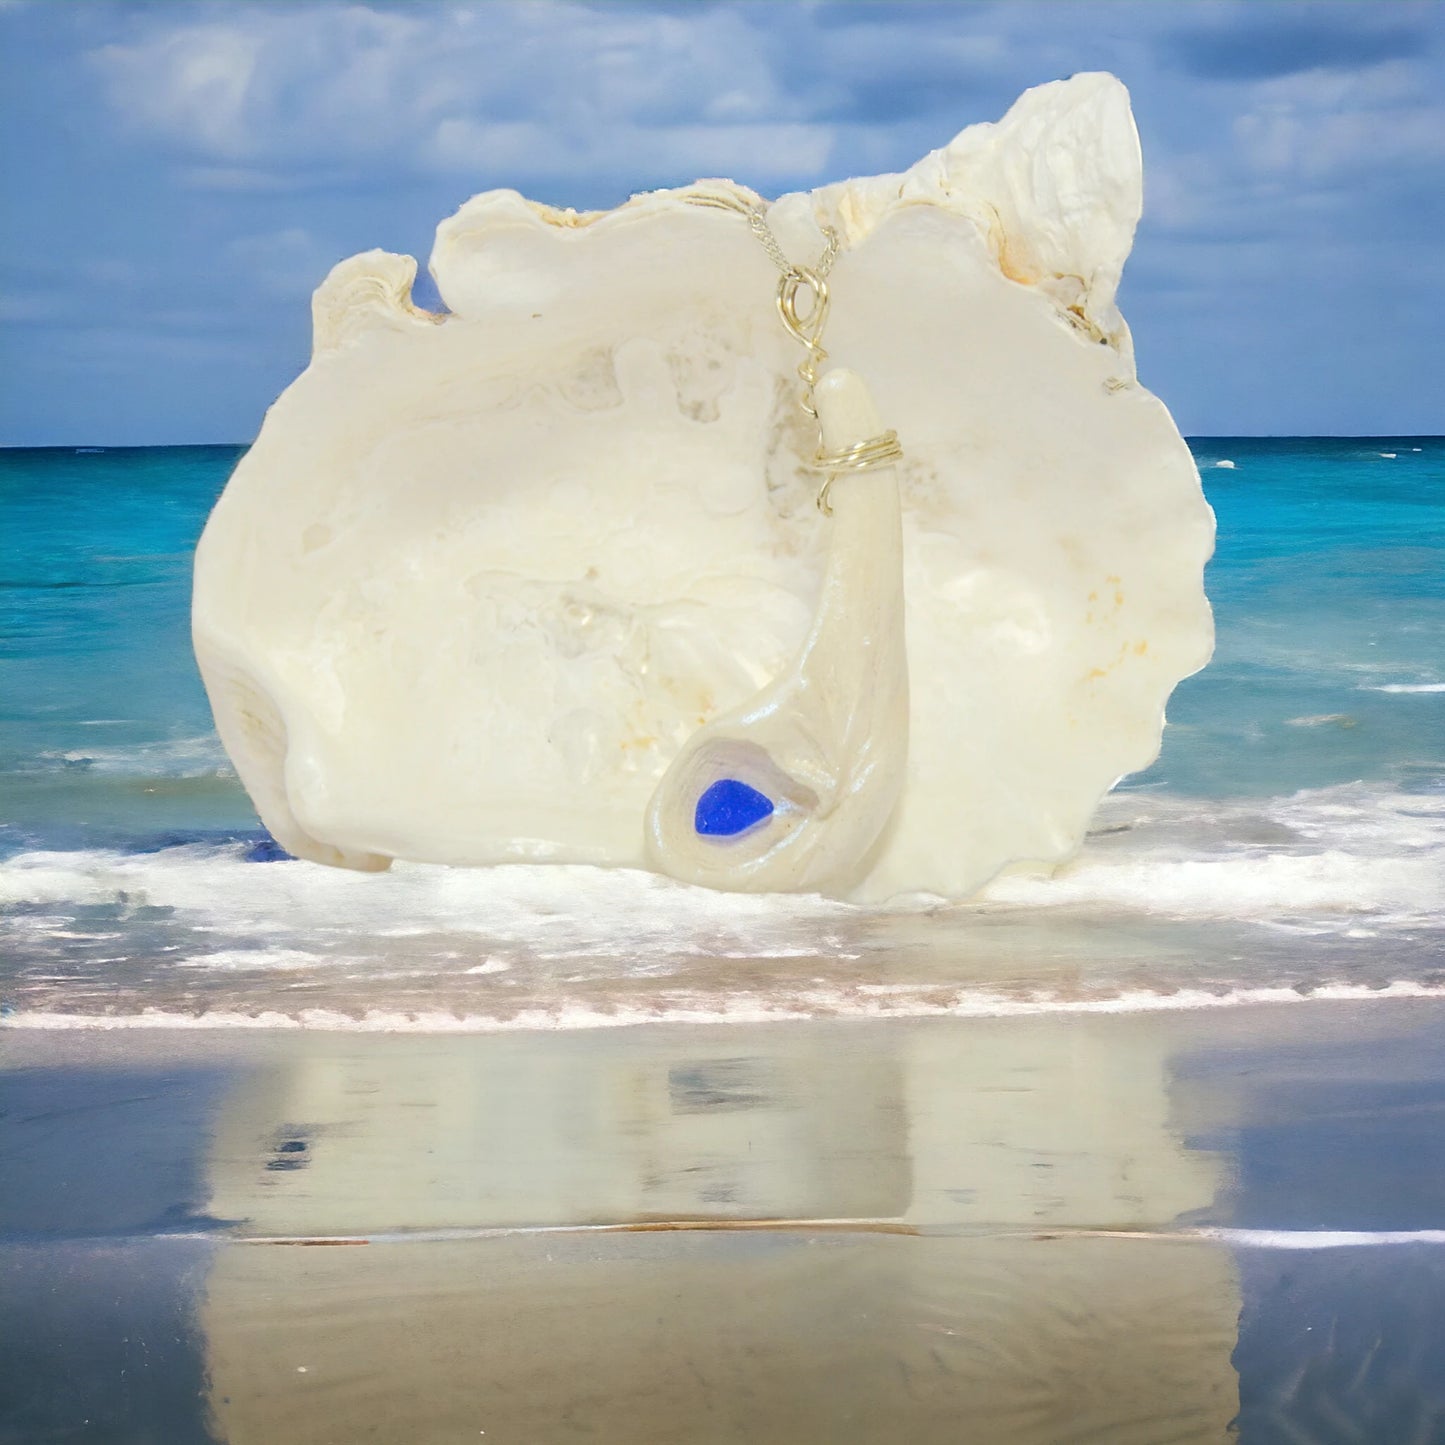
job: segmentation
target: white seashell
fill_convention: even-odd
[[[903,175],[858,180],[775,201],[767,218],[789,255],[810,263],[832,224],[842,236],[826,343],[835,361],[861,375],[906,453],[895,471],[839,479],[836,516],[818,514],[811,423],[798,409],[797,348],[777,323],[774,269],[742,217],[698,198],[758,199],[727,181],[644,195],[607,214],[556,212],[504,191],[477,196],[439,228],[431,269],[452,314],[436,318],[411,306],[412,259],[373,252],[339,264],[316,294],[313,362],[275,404],[217,506],[197,552],[193,634],[221,736],[267,827],[297,855],[352,867],[384,867],[394,858],[477,865],[520,859],[654,867],[720,887],[807,888],[867,900],[915,890],[963,898],[1013,861],[1056,862],[1074,850],[1102,793],[1156,756],[1168,692],[1209,658],[1213,630],[1201,583],[1214,529],[1192,458],[1162,404],[1138,385],[1115,291],[1140,207],[1139,153],[1124,88],[1110,76],[1083,75],[1026,93],[1000,124],[974,127]],[[718,841],[683,827],[706,773],[687,770],[738,729],[785,804],[760,831]],[[894,645],[901,564],[906,658]],[[886,522],[894,488],[901,504],[901,536]]]

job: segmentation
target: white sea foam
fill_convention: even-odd
[[[1050,877],[1010,876],[997,879],[983,895],[989,900],[1026,907],[1091,906],[1193,919],[1237,919],[1272,925],[1309,918],[1312,932],[1347,930],[1364,921],[1386,928],[1445,922],[1445,796],[1405,794],[1364,784],[1351,784],[1276,798],[1219,802],[1168,795],[1117,794],[1108,799],[1099,820],[1123,831],[1122,847],[1090,847]],[[1276,838],[1267,844],[1256,841],[1262,833]]]
[[[507,971],[511,968],[511,964],[504,960],[489,956],[484,962],[467,968],[463,972],[467,975],[488,975]]]
[[[72,931],[74,908],[107,904],[125,914],[141,907],[165,909],[191,928],[281,948],[340,947],[361,933],[376,939],[453,935],[485,939],[488,954],[505,958],[513,945],[532,958],[617,959],[634,966],[685,956],[728,958],[854,957],[859,924],[872,915],[930,912],[940,900],[914,896],[874,912],[812,896],[723,894],[633,871],[527,864],[479,871],[400,863],[382,875],[358,874],[299,862],[247,863],[242,846],[187,845],[144,855],[107,850],[21,853],[0,866],[0,904],[25,907],[7,926]],[[1048,876],[1005,876],[995,881],[973,906],[1037,910],[1067,906],[1188,919],[1230,919],[1323,932],[1445,924],[1445,794],[1405,794],[1365,783],[1270,799],[1221,801],[1160,793],[1115,793],[1100,812],[1100,830],[1073,861]],[[247,951],[196,958],[197,967],[265,967],[265,953]]]
[[[45,772],[72,769],[103,775],[176,777],[233,777],[233,770],[218,737],[213,733],[189,737],[175,738],[135,745],[47,751],[38,754],[28,770]]]
[[[860,910],[814,896],[736,895],[692,887],[642,872],[575,866],[522,865],[473,870],[400,863],[381,875],[360,874],[296,861],[248,864],[240,846],[189,845],[142,855],[109,850],[22,853],[0,865],[0,905],[48,906],[58,911],[84,905],[169,908],[192,927],[254,939],[343,939],[360,934],[383,939],[439,934],[485,937],[489,944],[515,942],[533,957],[621,958],[631,964],[688,953],[735,957],[803,957],[843,948],[834,930]],[[265,966],[259,953],[248,966]]]
[[[870,1020],[949,1018],[1023,1018],[1051,1016],[1161,1014],[1267,1005],[1445,999],[1445,986],[1400,980],[1380,988],[1336,983],[1307,991],[1288,987],[1237,988],[1220,994],[1191,988],[1168,993],[1129,991],[1105,998],[1069,999],[1047,991],[1019,997],[966,989],[941,998],[936,988],[901,986],[884,993],[822,988],[799,992],[785,1002],[739,995],[724,1001],[650,1008],[631,1006],[602,1009],[575,1002],[522,1010],[506,1017],[431,1011],[369,1010],[357,1016],[326,1009],[266,1010],[255,1014],[221,1010],[193,1013],[150,1008],[134,1014],[17,1012],[0,1019],[0,1030],[195,1030],[199,1029],[308,1030],[354,1033],[451,1033],[474,1034],[588,1030],[664,1024],[715,1025],[779,1023],[831,1018]]]
[[[1369,858],[1333,849],[1297,857],[1260,850],[1214,859],[1191,858],[1076,862],[1048,879],[1013,877],[996,880],[985,896],[1000,902],[1037,908],[1064,905],[1105,905],[1124,910],[1157,913],[1177,918],[1227,918],[1269,923],[1281,915],[1329,915],[1331,920],[1355,915],[1383,915],[1393,924],[1423,923],[1445,914],[1445,878],[1440,857],[1412,859]],[[1332,932],[1328,925],[1312,931]]]
[[[1213,462],[1213,467],[1219,469],[1236,469],[1236,464],[1233,460],[1227,459],[1221,459]]]
[[[1422,694],[1445,693],[1445,681],[1424,683],[1369,685],[1361,685],[1358,690],[1394,694]]]
[[[1235,1247],[1280,1250],[1310,1250],[1388,1246],[1408,1244],[1445,1245],[1445,1230],[1430,1229],[1370,1231],[1207,1228],[1184,1231],[1186,1237],[1212,1239]]]
[[[256,949],[227,949],[193,955],[179,962],[176,966],[190,969],[224,971],[248,971],[263,969],[267,971],[290,972],[308,971],[319,966],[343,964],[351,961],[298,949],[274,948]]]

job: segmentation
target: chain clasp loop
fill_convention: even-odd
[[[806,349],[806,357],[796,370],[805,387],[801,402],[802,409],[816,419],[813,391],[828,353],[821,344],[821,336],[828,317],[830,294],[827,280],[813,268],[791,265],[781,276],[776,297],[777,308],[784,327],[793,338]],[[799,299],[805,291],[812,299],[812,305],[802,314],[799,310]]]

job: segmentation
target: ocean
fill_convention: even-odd
[[[885,908],[707,893],[637,873],[546,867],[469,871],[400,864],[388,875],[352,875],[285,858],[263,832],[216,738],[189,646],[190,555],[242,447],[0,451],[0,1009],[11,1027],[154,1023],[491,1030],[683,1019],[714,1021],[1172,1008],[1290,997],[1445,993],[1445,437],[1397,438],[1204,438],[1191,442],[1220,531],[1206,583],[1219,625],[1215,660],[1174,694],[1160,760],[1107,797],[1079,856],[1052,876],[1009,876],[964,906],[915,897]]]
[[[967,905],[915,896],[885,908],[691,890],[639,872],[540,867],[349,874],[286,858],[262,831],[215,738],[187,636],[191,552],[240,448],[0,451],[0,1442],[324,1442],[346,1439],[953,1445],[962,1437],[1016,1444],[1441,1440],[1445,1419],[1445,646],[1445,438],[1201,440],[1193,444],[1220,535],[1207,583],[1219,620],[1216,660],[1175,693],[1159,761],[1106,798],[1079,856],[1052,876],[1013,874]]]

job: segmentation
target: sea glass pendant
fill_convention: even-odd
[[[721,837],[735,837],[772,815],[775,803],[764,794],[737,779],[725,778],[712,784],[699,797],[695,811],[695,830],[700,836]]]
[[[909,702],[900,503],[896,468],[890,465],[869,473],[840,476],[832,489],[827,558],[811,628],[790,664],[755,694],[698,728],[676,754],[649,803],[646,834],[650,864],[682,881],[735,891],[844,891],[862,874],[899,798],[908,756]],[[814,393],[825,448],[838,454],[879,435],[883,428],[866,386],[856,372],[834,367],[819,380]]]

